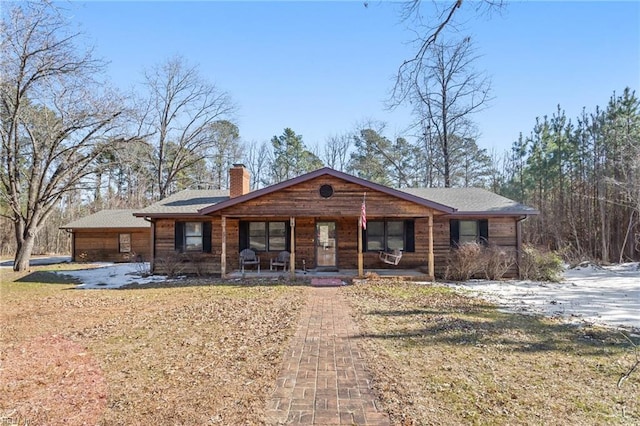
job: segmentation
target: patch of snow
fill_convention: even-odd
[[[56,271],[57,274],[70,276],[79,280],[82,283],[75,288],[80,289],[114,289],[133,284],[143,284],[166,281],[168,277],[159,275],[147,275],[145,272],[149,270],[149,263],[95,263],[92,268],[88,269],[69,271]]]
[[[511,280],[503,281],[474,280],[459,284],[447,283],[450,287],[473,292],[484,299],[502,306],[506,311],[559,317],[570,323],[588,323],[626,329],[640,333],[640,263],[627,263],[603,267],[588,265],[566,270],[563,282],[553,283]]]
[[[67,263],[71,262],[71,256],[41,256],[39,257],[32,257],[29,262],[30,266],[41,265],[50,265],[54,264]],[[12,260],[7,260],[0,263],[0,267],[13,267],[14,261]]]

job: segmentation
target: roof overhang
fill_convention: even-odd
[[[520,217],[525,216],[525,217],[538,215],[541,213],[537,210],[533,210],[511,211],[493,211],[489,210],[485,211],[456,211],[448,216],[483,217],[491,216],[494,217]]]
[[[195,212],[191,213],[134,213],[133,216],[140,217],[146,219],[150,219],[173,218],[191,218],[201,216],[200,212]]]
[[[136,227],[130,226],[95,226],[89,227],[83,226],[73,227],[63,226],[58,228],[59,230],[72,231],[88,230],[103,229],[111,229],[134,230],[148,230],[151,226],[134,226]]]

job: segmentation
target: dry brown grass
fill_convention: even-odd
[[[288,338],[294,331],[299,309],[305,300],[305,287],[277,285],[195,285],[117,290],[75,291],[66,280],[41,270],[26,274],[15,274],[4,269],[0,287],[2,311],[0,315],[0,421],[17,421],[30,424],[172,425],[177,424],[262,424],[266,398],[273,388]]]
[[[86,425],[262,424],[266,398],[274,386],[288,338],[292,335],[307,291],[304,287],[277,285],[222,285],[206,279],[123,290],[75,291],[69,280],[45,271],[74,266],[42,267],[24,275],[3,270],[0,282],[0,423],[10,420],[21,424]],[[340,289],[351,302],[363,336],[361,344],[374,380],[375,390],[395,425],[490,424],[640,424],[640,375],[635,373],[618,389],[617,380],[635,361],[630,342],[614,331],[568,326],[546,319],[502,313],[486,302],[456,294],[446,288],[379,280]]]
[[[361,343],[373,377],[376,392],[395,425],[505,424],[550,424],[555,425],[640,424],[640,375],[635,374],[619,390],[616,385],[620,377],[636,360],[630,343],[615,331],[568,326],[548,319],[502,313],[487,303],[457,294],[448,289],[403,282],[378,281],[344,288],[343,292],[349,298],[364,337]]]

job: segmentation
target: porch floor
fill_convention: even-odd
[[[430,280],[429,275],[417,269],[364,269],[364,275],[371,274],[387,278],[394,278],[417,281],[426,281]],[[297,279],[330,278],[338,278],[351,280],[358,277],[358,269],[342,269],[337,271],[296,270],[295,275]],[[276,271],[264,270],[258,271],[254,269],[245,269],[244,276],[241,270],[237,270],[227,273],[227,278],[271,278],[275,279],[279,277],[290,278],[290,271],[284,271],[280,270]]]

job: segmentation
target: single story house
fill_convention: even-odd
[[[258,253],[262,269],[268,268],[270,260],[283,250],[290,252],[291,273],[301,269],[334,271],[376,269],[389,268],[420,269],[431,277],[443,275],[450,249],[463,242],[476,241],[494,244],[517,255],[521,245],[521,221],[538,212],[534,209],[486,190],[475,188],[439,188],[395,189],[328,168],[323,168],[259,190],[249,191],[250,174],[243,165],[235,165],[230,171],[230,190],[185,190],[135,212],[134,216],[151,222],[152,271],[161,273],[166,259],[177,256],[182,258],[184,269],[189,273],[189,263],[197,258],[199,272],[224,275],[239,268],[240,251],[249,248]],[[402,251],[402,256],[397,266],[382,262],[380,252]],[[508,274],[515,277],[519,272],[515,265]],[[366,228],[360,225],[364,218]]]
[[[151,252],[150,240],[151,236],[151,223],[143,218],[132,215],[137,210],[125,209],[103,210],[69,223],[59,228],[71,233],[72,245],[71,260],[75,262],[90,261],[119,262],[126,262],[140,260],[149,261]]]

